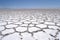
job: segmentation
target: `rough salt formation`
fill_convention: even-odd
[[[3,10],[1,11],[0,9],[0,40],[60,40],[60,9],[38,9],[40,10],[36,9],[34,10]]]

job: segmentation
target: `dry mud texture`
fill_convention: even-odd
[[[60,9],[22,9],[14,10],[10,10],[6,9],[8,10],[0,10],[0,40],[60,40]]]

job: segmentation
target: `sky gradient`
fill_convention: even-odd
[[[60,8],[60,0],[0,0],[0,8]]]

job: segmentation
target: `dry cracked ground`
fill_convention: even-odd
[[[23,9],[19,10],[10,10],[6,9],[8,10],[0,10],[0,40],[60,40],[60,9],[29,9],[27,10],[28,9],[21,10]]]

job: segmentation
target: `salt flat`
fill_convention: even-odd
[[[60,9],[1,9],[0,12],[0,40],[60,40]]]

